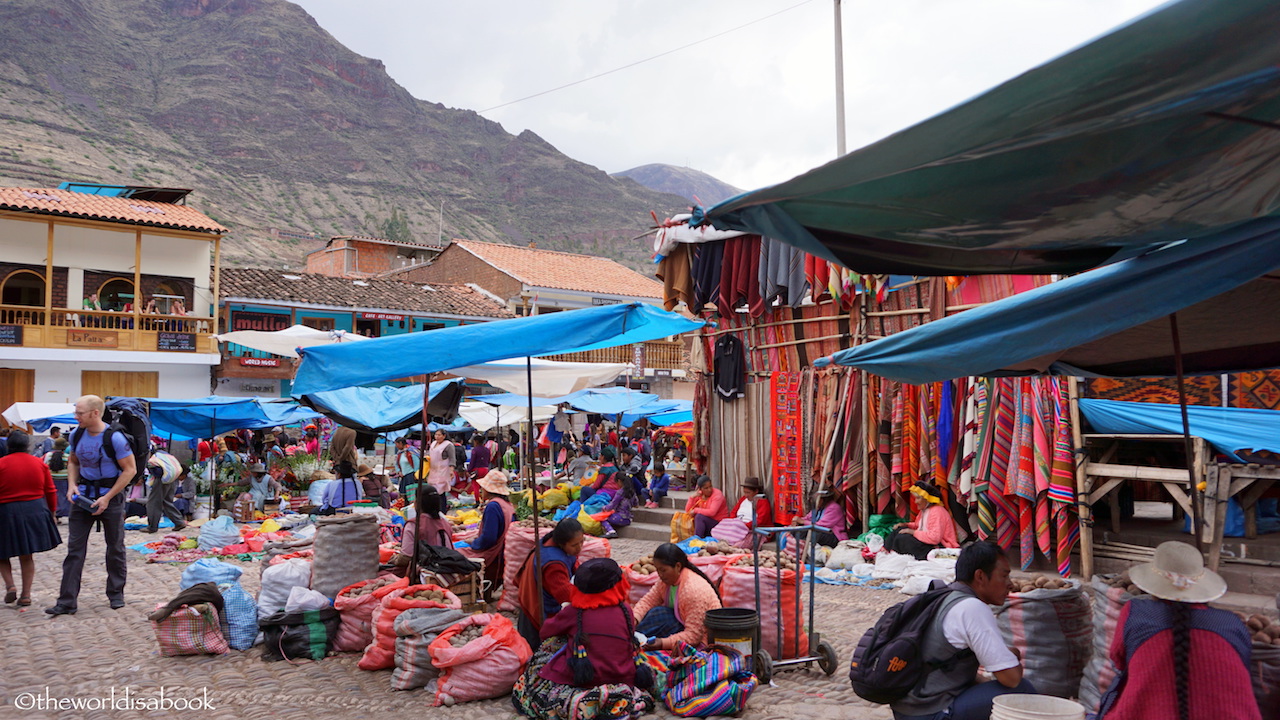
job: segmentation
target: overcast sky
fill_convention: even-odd
[[[785,10],[750,26],[589,82],[485,113],[514,134],[529,128],[568,155],[613,173],[653,162],[690,166],[747,190],[783,181],[835,157],[833,0],[489,0],[485,2],[447,0],[296,0],[347,48],[384,62],[391,76],[418,98],[479,111],[642,60]],[[843,0],[848,150],[853,150],[927,118],[1163,4],[1149,0]]]

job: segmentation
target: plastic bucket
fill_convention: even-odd
[[[718,644],[734,648],[746,658],[751,658],[757,649],[758,641],[759,618],[757,611],[743,608],[725,608],[708,610],[705,615],[704,624],[707,630],[709,643]]]
[[[994,698],[991,720],[1085,720],[1085,708],[1077,702],[1047,695],[1027,694],[1007,694]]]

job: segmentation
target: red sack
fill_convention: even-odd
[[[792,570],[780,570],[760,567],[760,608],[755,603],[755,569],[749,566],[729,566],[724,568],[720,589],[723,607],[756,609],[759,615],[761,648],[773,655],[774,659],[785,659],[808,655],[808,638],[803,615],[803,602],[797,607],[796,596],[797,573]],[[782,625],[782,656],[777,655],[777,623],[780,614]],[[779,572],[781,572],[781,598],[778,597],[777,582]],[[795,633],[799,619],[799,634]]]
[[[531,656],[532,652],[511,621],[500,614],[477,614],[450,627],[429,644],[428,649],[433,665],[442,672],[438,682],[434,705],[438,706],[499,697],[509,694]],[[449,640],[471,625],[485,626],[484,635],[456,649]]]
[[[380,670],[393,668],[396,635],[394,629],[395,618],[403,611],[410,608],[444,608],[461,609],[461,600],[446,589],[433,585],[412,585],[399,587],[387,593],[375,608],[372,615],[373,638],[357,665],[362,670]],[[421,590],[442,590],[445,595],[445,603],[403,598],[406,594]]]
[[[533,529],[511,524],[506,532],[504,547],[504,556],[503,591],[497,606],[497,610],[514,611],[519,609],[518,573],[534,547]],[[586,535],[582,551],[577,558],[579,562],[596,558],[611,557],[611,546],[607,539]],[[539,528],[541,536],[545,538],[554,527],[555,523],[549,523]]]
[[[632,564],[622,566],[624,574],[630,585],[628,596],[628,603],[633,607],[660,581],[656,573],[645,575],[632,570]]]
[[[379,588],[371,593],[356,596],[352,593],[379,578],[375,578],[353,584],[341,590],[334,600],[334,607],[340,613],[340,623],[335,637],[334,650],[340,652],[362,652],[373,640],[373,625],[372,618],[374,611],[384,597],[394,590],[407,587],[408,583],[407,578],[401,578],[397,581]]]
[[[718,588],[722,581],[727,566],[745,556],[740,554],[726,555],[703,556],[689,555],[690,561],[704,573],[713,584]]]

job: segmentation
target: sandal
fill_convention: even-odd
[[[32,600],[29,596],[21,598],[17,602],[17,606],[22,607],[27,607],[32,604]]]
[[[17,598],[17,588],[9,588],[6,593],[4,597],[4,604],[13,604]]]

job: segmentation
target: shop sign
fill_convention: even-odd
[[[392,322],[403,321],[406,317],[403,315],[386,313],[362,312],[359,315],[359,319],[368,320],[390,321]]]
[[[157,333],[157,351],[182,352],[195,352],[197,349],[195,333],[186,333],[161,331]]]
[[[67,329],[67,345],[73,347],[106,348],[118,348],[118,333],[114,331],[74,329]]]
[[[242,357],[238,359],[241,366],[260,367],[280,367],[280,360],[275,358]]]
[[[272,332],[286,329],[292,325],[291,314],[272,313],[234,310],[230,314],[231,331],[250,330]]]
[[[7,346],[19,346],[23,345],[23,325],[7,324],[5,325],[0,325],[0,345]]]

